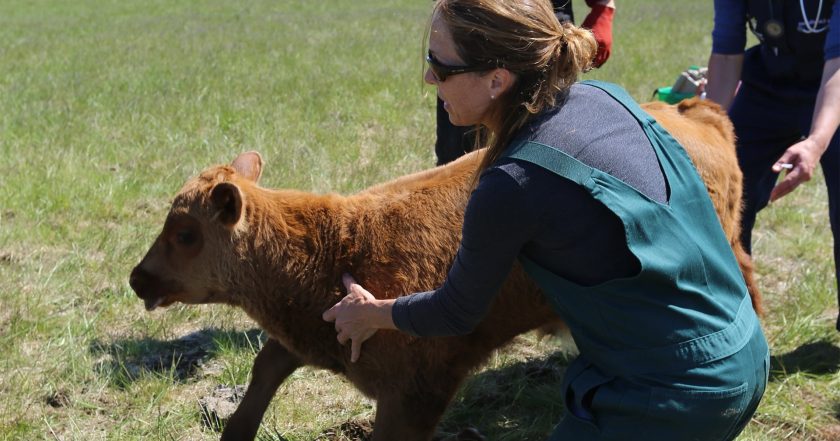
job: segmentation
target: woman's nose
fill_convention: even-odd
[[[424,81],[428,84],[432,85],[436,85],[438,83],[437,79],[434,75],[431,70],[431,68],[427,68],[424,75]]]

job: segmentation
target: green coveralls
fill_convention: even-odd
[[[540,284],[555,309],[565,318],[581,354],[569,367],[564,378],[564,400],[568,411],[549,440],[581,441],[592,440],[733,440],[751,418],[765,390],[769,366],[769,350],[751,302],[739,266],[722,229],[706,189],[686,152],[677,141],[647,114],[619,87],[603,82],[583,82],[604,90],[631,112],[644,129],[654,149],[667,182],[669,198],[667,205],[655,202],[617,178],[586,165],[556,149],[530,141],[513,146],[505,156],[531,162],[581,185],[623,221],[629,250],[640,260],[641,272],[632,277],[613,280],[594,286],[580,286],[551,272],[524,256],[519,258],[528,273]]]

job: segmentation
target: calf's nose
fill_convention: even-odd
[[[139,266],[136,266],[132,271],[129,278],[129,284],[131,287],[139,297],[144,298],[143,294],[148,286],[151,278],[151,275]]]

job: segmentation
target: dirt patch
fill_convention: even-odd
[[[840,440],[840,424],[832,424],[827,427],[820,429],[819,433],[820,432],[822,437],[821,439],[826,441],[835,440]]]
[[[246,389],[246,385],[238,385],[233,387],[222,385],[217,385],[210,395],[200,398],[199,403],[203,426],[216,432],[220,432],[224,426],[233,414],[244,397]]]
[[[373,427],[373,422],[370,420],[358,420],[354,421],[349,421],[342,424],[338,427],[329,429],[320,434],[314,441],[368,441],[372,439]]]
[[[46,404],[53,408],[62,408],[67,407],[70,403],[70,397],[69,392],[62,390],[56,391],[49,394],[44,398]]]
[[[20,263],[23,260],[20,256],[10,251],[0,251],[0,265],[11,265]]]
[[[759,432],[767,435],[773,439],[783,439],[787,441],[833,441],[839,439],[835,437],[825,437],[829,434],[823,429],[816,431],[808,428],[803,424],[785,420],[779,416],[759,415],[753,418],[749,424],[760,427]]]

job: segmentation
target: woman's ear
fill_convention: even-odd
[[[516,80],[516,76],[513,72],[501,67],[493,70],[490,83],[490,96],[494,99],[500,96],[509,90],[513,85]]]

